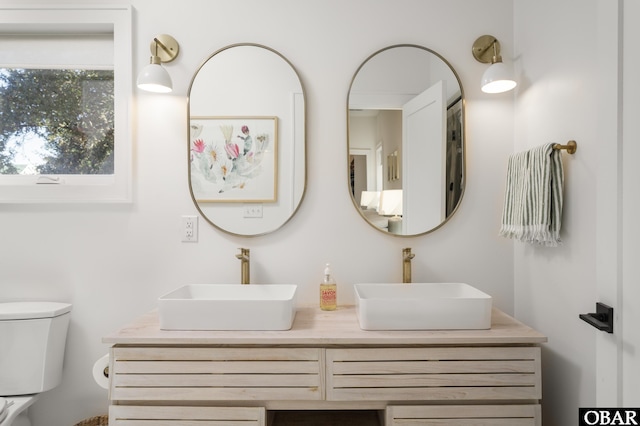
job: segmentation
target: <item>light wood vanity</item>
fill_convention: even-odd
[[[494,308],[491,330],[421,331],[364,331],[359,328],[354,307],[339,307],[337,311],[325,312],[315,308],[298,309],[292,330],[286,331],[164,331],[159,329],[157,312],[148,313],[122,329],[104,338],[104,342],[112,345],[110,352],[110,426],[140,426],[149,424],[149,420],[159,426],[266,425],[269,412],[273,410],[380,410],[386,426],[415,424],[541,426],[541,346],[546,337]]]

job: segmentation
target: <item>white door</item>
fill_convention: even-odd
[[[640,28],[637,24],[640,19],[640,3],[636,0],[624,0],[624,36],[623,103],[622,174],[622,194],[621,198],[622,210],[622,274],[621,321],[621,332],[619,349],[621,353],[620,377],[622,381],[622,392],[621,405],[625,407],[640,407],[640,389],[637,383],[640,376],[640,222],[638,218],[640,210],[640,133],[640,82],[637,77],[640,73],[640,51],[633,45],[635,41],[640,40]]]
[[[598,300],[614,307],[614,334],[596,333],[596,404],[600,407],[640,407],[640,390],[637,385],[640,369],[640,225],[638,217],[640,209],[640,123],[637,118],[640,114],[640,81],[636,78],[640,71],[640,53],[632,41],[640,39],[640,3],[636,0],[624,0],[620,2],[599,2],[600,45],[597,49],[606,48],[609,52],[606,58],[600,58],[600,77],[619,82],[619,71],[622,71],[622,85],[608,84],[599,88],[600,114],[598,140],[603,142],[599,154],[601,168],[598,172],[598,225],[597,264]],[[619,45],[623,46],[622,57],[618,52]],[[618,22],[623,22],[622,29]]]
[[[446,211],[446,171],[445,167],[446,143],[446,112],[445,97],[446,89],[444,80],[435,84],[408,102],[403,107],[402,185],[403,193],[403,234],[417,234],[438,226],[444,219]]]
[[[597,180],[597,212],[596,271],[597,293],[594,298],[591,312],[595,312],[595,302],[602,302],[614,308],[614,334],[594,331],[596,356],[595,355],[596,407],[616,407],[621,404],[619,359],[620,313],[621,282],[619,266],[621,239],[619,200],[620,174],[620,127],[618,117],[619,92],[616,88],[619,70],[619,58],[617,46],[619,42],[618,25],[619,12],[617,2],[598,2],[598,48],[607,48],[607,57],[600,60],[597,74],[600,79],[604,78],[611,83],[598,86],[598,128],[597,141],[604,141],[599,157]]]

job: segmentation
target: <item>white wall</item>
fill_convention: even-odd
[[[466,281],[494,296],[495,306],[513,314],[513,243],[498,237],[506,161],[513,148],[512,94],[491,96],[480,93],[478,81],[486,66],[475,61],[470,52],[473,41],[482,34],[493,33],[503,44],[505,57],[512,56],[512,4],[503,0],[384,0],[373,2],[365,0],[256,0],[159,2],[154,0],[134,0],[134,74],[148,63],[151,38],[160,33],[172,34],[181,45],[179,58],[166,66],[174,80],[175,93],[167,96],[136,92],[134,199],[133,205],[10,205],[0,206],[0,300],[47,299],[73,302],[62,386],[45,395],[32,410],[34,426],[69,426],[83,418],[106,412],[107,394],[91,380],[92,363],[108,350],[100,338],[155,307],[157,297],[184,283],[239,283],[239,263],[234,256],[240,246],[251,248],[253,282],[293,282],[300,285],[300,302],[315,305],[324,262],[330,261],[339,284],[339,304],[353,303],[351,284],[360,281],[400,281],[402,247],[414,248],[414,281]],[[287,57],[299,71],[307,92],[308,178],[306,195],[297,214],[285,227],[271,235],[246,239],[226,235],[201,221],[199,243],[181,243],[178,230],[181,215],[197,213],[187,190],[186,91],[194,70],[215,50],[238,41],[265,44]],[[354,209],[348,193],[346,143],[346,95],[353,74],[363,60],[382,47],[400,43],[419,43],[444,55],[459,73],[467,98],[467,187],[460,209],[446,225],[430,235],[414,238],[397,238],[374,231]],[[582,137],[571,129],[568,135],[553,133],[553,138]],[[581,177],[569,170],[570,179]]]
[[[613,250],[612,246],[603,246],[598,252],[596,242],[605,222],[598,214],[604,211],[615,231],[615,217],[607,212],[606,193],[599,193],[603,177],[614,171],[601,166],[605,158],[615,155],[615,133],[604,127],[616,113],[615,97],[598,95],[616,92],[616,74],[599,80],[601,73],[608,73],[608,54],[616,51],[616,45],[610,45],[600,54],[594,54],[602,39],[617,31],[616,26],[602,26],[598,19],[599,0],[541,0],[537,2],[514,0],[514,29],[516,60],[520,83],[517,90],[515,110],[515,152],[549,142],[565,143],[572,138],[579,143],[576,155],[562,154],[565,171],[565,199],[562,229],[563,246],[556,248],[534,247],[516,243],[514,260],[515,276],[515,311],[518,318],[547,335],[550,342],[543,347],[543,410],[545,426],[578,424],[578,407],[594,406],[596,402],[596,330],[577,318],[580,313],[594,312],[598,293],[599,253]]]

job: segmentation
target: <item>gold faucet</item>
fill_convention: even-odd
[[[241,284],[250,284],[250,250],[246,248],[239,248],[240,253],[236,255],[236,258],[240,259],[241,263]]]
[[[416,255],[411,253],[411,248],[403,248],[403,283],[411,283],[412,279],[411,274],[411,261]]]

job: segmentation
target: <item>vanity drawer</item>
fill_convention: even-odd
[[[109,409],[109,426],[147,426],[151,424],[155,426],[247,426],[266,426],[266,410],[262,407],[205,407],[183,406],[124,406],[112,405]]]
[[[192,347],[114,347],[111,354],[112,364],[110,379],[110,399],[126,401],[151,401],[278,400],[320,400],[323,396],[321,373],[321,348],[234,348]]]
[[[396,426],[426,424],[434,424],[446,426],[541,426],[541,405],[477,405],[453,406],[389,406],[386,410],[386,426]]]
[[[540,347],[445,347],[440,348],[385,348],[327,349],[326,355],[327,369],[327,400],[338,401],[409,401],[422,400],[426,401],[447,400],[541,400]]]

